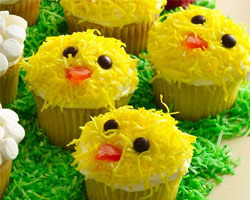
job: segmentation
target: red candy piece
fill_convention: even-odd
[[[101,144],[99,148],[97,154],[95,158],[97,160],[112,162],[115,162],[120,160],[122,152],[121,150],[109,144]]]
[[[166,10],[174,9],[180,6],[182,6],[184,8],[188,6],[188,4],[194,3],[194,0],[169,0],[167,1]]]
[[[198,36],[197,38],[193,33],[189,35],[187,39],[185,44],[186,46],[187,47],[191,49],[201,48],[202,50],[206,50],[204,49],[208,48],[208,43],[204,40]]]
[[[91,77],[92,73],[93,72],[88,69],[83,67],[73,67],[69,68],[65,68],[66,78],[76,83],[80,82],[90,77]]]

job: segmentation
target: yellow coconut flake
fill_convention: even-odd
[[[176,174],[180,176],[184,175],[187,171],[187,167],[191,160],[194,147],[191,145],[196,141],[196,137],[183,133],[176,127],[177,121],[168,113],[163,113],[162,111],[148,110],[141,108],[137,110],[129,106],[125,106],[94,118],[83,127],[81,137],[73,141],[72,144],[76,144],[75,151],[72,155],[75,159],[73,165],[76,165],[78,170],[84,174],[86,178],[93,179],[113,187],[117,185],[121,186],[143,184],[146,190],[151,187],[150,179],[157,174],[162,179],[158,182],[168,182],[168,178]],[[110,144],[123,151],[120,160],[116,162],[100,161],[95,159],[98,149],[103,144]],[[150,144],[149,150],[139,153],[133,149],[133,144],[134,140],[139,137],[143,137],[147,139]],[[118,129],[109,130],[105,132],[103,128],[106,121],[111,119],[116,120],[119,126]],[[112,130],[112,137],[106,137],[103,135],[109,135]]]
[[[250,70],[250,39],[242,25],[238,25],[229,18],[225,17],[219,10],[213,10],[197,6],[192,5],[186,10],[182,9],[178,12],[172,13],[165,16],[166,20],[162,23],[159,19],[149,33],[148,45],[149,59],[159,75],[165,77],[168,81],[173,82],[177,81],[191,84],[195,83],[199,85],[208,84],[213,84],[225,87],[226,83],[241,82],[246,79],[246,72]],[[208,43],[208,47],[204,51],[200,48],[194,49],[190,49],[186,47],[185,42],[190,34],[192,34],[203,39]],[[222,45],[222,36],[225,34],[232,34],[236,39],[236,45],[232,48],[227,48]],[[194,24],[190,21],[195,15],[200,15],[204,16],[206,20],[204,24]]]
[[[61,4],[66,12],[66,14],[71,14],[76,17],[80,19],[80,22],[88,22],[98,24],[107,27],[122,27],[125,25],[133,23],[138,23],[152,21],[154,20],[155,15],[160,13],[166,4],[166,0],[61,0]]]
[[[23,68],[27,71],[26,80],[30,85],[30,90],[33,90],[36,95],[42,97],[45,101],[44,109],[50,106],[59,106],[63,108],[78,108],[95,109],[108,106],[113,106],[115,100],[133,93],[138,83],[137,70],[136,68],[137,60],[132,59],[124,50],[122,42],[113,38],[104,38],[103,36],[99,36],[97,31],[89,30],[86,32],[73,33],[73,35],[63,35],[56,37],[48,37],[47,39],[38,50],[37,54],[30,57],[28,62],[23,64]],[[83,81],[76,83],[66,78],[66,74],[65,69],[73,67],[85,67],[93,72],[92,73],[91,77]],[[105,55],[111,58],[113,64],[110,69],[103,69],[98,63],[98,56]],[[69,58],[63,57],[63,51],[68,47],[75,47],[78,49],[78,53],[73,58],[70,53]]]

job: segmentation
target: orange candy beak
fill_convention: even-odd
[[[70,68],[65,68],[66,78],[72,81],[73,82],[78,83],[85,80],[86,79],[91,77],[92,73],[93,72],[88,69],[84,67],[72,67]]]
[[[122,153],[122,150],[121,150],[114,146],[110,144],[101,144],[99,148],[97,153],[95,159],[100,161],[115,162],[119,161],[121,157]]]
[[[207,47],[208,49],[208,43],[200,37],[198,36],[196,37],[192,32],[188,37],[185,43],[186,47],[190,49],[195,49],[200,48],[204,51]]]

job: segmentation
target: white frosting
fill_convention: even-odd
[[[210,86],[215,84],[211,81],[209,80],[204,80],[200,79],[200,80],[193,81],[192,84],[192,85],[197,86]],[[247,66],[242,65],[241,68],[242,71],[246,70],[247,72],[246,76],[246,80],[249,81],[250,79],[250,68]],[[237,74],[239,73],[233,73],[235,74],[234,77],[234,78],[238,79],[241,75]],[[225,79],[226,83],[227,81],[228,83],[229,79],[227,76]],[[250,61],[250,57],[249,55],[249,59]],[[235,68],[233,67],[232,67],[233,69]]]
[[[8,109],[5,109],[1,108],[1,103],[0,106],[0,166],[6,161],[10,161],[16,158],[18,154],[18,143],[20,143],[23,138],[24,138],[25,134],[24,128],[19,124],[18,123],[19,119],[17,114],[13,111]]]
[[[213,82],[208,80],[197,80],[193,82],[192,85],[197,86],[209,86],[213,85]]]
[[[123,190],[129,192],[135,192],[147,190],[149,188],[145,188],[144,182],[142,181],[138,184],[133,184],[121,185],[115,184],[113,188]],[[153,174],[155,175],[151,176],[149,181],[152,188],[160,184],[164,184],[164,182],[162,179],[167,174],[163,174],[162,177],[159,175],[157,174]],[[184,162],[183,170],[184,168],[185,172],[186,174],[187,172],[191,162],[191,159],[189,159]],[[87,170],[80,170],[80,174],[81,172],[85,177],[85,179],[93,179],[88,177],[89,171]],[[168,182],[170,182],[178,178],[178,172],[169,177]],[[83,151],[84,152],[88,150],[83,146],[82,145]],[[111,185],[107,184],[107,185],[111,187]]]
[[[6,73],[7,69],[12,66],[16,64],[20,59],[21,58],[24,46],[23,42],[25,41],[26,35],[25,29],[27,28],[27,22],[22,18],[18,16],[14,15],[9,15],[8,11],[0,11],[0,76]],[[6,64],[6,60],[7,62],[7,67]],[[1,0],[0,0],[0,4],[1,4]]]
[[[14,4],[20,1],[21,0],[0,0],[0,5],[7,5]]]
[[[115,185],[114,187],[118,189],[125,190],[123,191],[131,192],[144,191],[145,189],[143,182],[142,182],[139,184],[134,185],[130,184],[121,186],[119,185]],[[160,176],[156,174],[150,178],[150,184],[153,188],[154,187],[162,183],[163,183],[163,182]],[[173,175],[168,179],[169,182],[174,180],[178,177],[177,173]]]
[[[118,189],[124,190],[128,192],[132,192],[143,191],[146,189],[142,180],[140,184],[133,185],[131,184],[121,186],[116,184],[114,187]],[[151,177],[150,178],[150,183],[151,187],[154,187],[160,184],[164,183],[162,180],[161,176],[157,174],[155,174]],[[190,165],[191,160],[186,160],[184,164],[184,168],[186,169],[186,174],[188,171],[188,169]],[[176,173],[169,177],[168,182],[170,182],[178,178],[178,173]],[[165,176],[163,173],[163,177]]]
[[[119,86],[120,93],[118,94],[114,97],[116,101],[118,99],[119,99],[123,97],[125,97],[131,94],[132,95],[134,91],[132,93],[130,90],[131,90],[131,85],[129,82],[127,85],[123,87],[119,85],[118,88]],[[92,101],[89,105],[84,107],[86,109],[94,109],[96,108],[98,104],[94,101]],[[44,101],[45,97],[45,93],[44,91],[40,91],[39,93],[39,97],[43,99]],[[135,90],[137,88],[133,89]],[[83,107],[78,107],[81,108]]]

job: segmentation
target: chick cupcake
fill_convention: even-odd
[[[8,109],[2,109],[0,103],[0,198],[1,200],[8,185],[8,184],[11,171],[11,167],[12,161],[13,160],[17,157],[19,151],[18,148],[18,143],[20,143],[24,137],[25,136],[25,132],[23,128],[20,124],[18,124],[19,119],[17,114],[13,111]]]
[[[181,7],[186,8],[187,8],[189,4],[191,4],[195,2],[195,0],[177,0],[179,1],[175,0],[168,0],[167,3],[167,5],[165,7],[166,10],[169,10],[174,9],[181,6]]]
[[[12,14],[14,14],[22,17],[26,20],[27,20],[29,26],[31,26],[37,23],[39,12],[40,4],[40,0],[0,0],[0,11],[7,10]]]
[[[9,15],[8,11],[2,11],[0,14],[0,102],[4,106],[9,103],[10,103],[16,98],[17,94],[17,90],[20,67],[19,61],[23,58],[22,57],[24,45],[23,43],[26,37],[26,33],[25,30],[27,26],[27,22],[22,18],[18,16],[13,15]]]
[[[118,107],[122,105],[126,105],[136,88],[138,83],[137,70],[137,60],[132,59],[125,51],[123,47],[123,43],[113,38],[106,38],[95,34],[99,34],[93,30],[89,30],[85,32],[74,33],[73,35],[64,35],[56,37],[49,37],[38,50],[37,54],[33,56],[29,59],[28,63],[24,64],[24,68],[27,72],[26,80],[30,85],[30,89],[33,90],[37,106],[38,116],[41,128],[45,129],[52,143],[63,147],[75,138],[80,137],[80,131],[79,126],[90,120],[90,117],[107,111],[107,107]]]
[[[250,64],[250,40],[244,28],[234,23],[231,19],[226,17],[219,11],[191,5],[189,9],[167,15],[164,22],[158,21],[149,33],[148,48],[149,53],[148,57],[154,69],[155,75],[153,80],[155,99],[158,105],[161,106],[160,95],[164,96],[164,102],[173,106],[174,110],[181,113],[176,116],[182,119],[192,120],[194,121],[211,115],[215,115],[230,108],[234,103],[237,97],[239,87],[246,79]]]
[[[192,157],[194,147],[191,145],[196,141],[195,137],[182,132],[176,127],[177,121],[168,113],[163,113],[162,111],[148,110],[142,108],[138,110],[125,106],[94,118],[83,127],[81,137],[70,144],[76,144],[75,149],[76,151],[72,154],[75,159],[73,163],[81,173],[85,176],[88,200],[140,200],[144,199],[151,200],[175,200],[180,182],[184,174],[186,174]]]
[[[145,50],[147,40],[148,32],[156,18],[157,18],[164,7],[166,0],[124,0],[120,1],[112,0],[89,0],[85,1],[73,0],[61,0],[61,4],[64,10],[66,18],[69,28],[70,32],[81,31],[85,31],[88,29],[97,29],[105,36],[110,37],[114,37],[120,40],[126,44],[126,52],[133,54],[139,54],[143,50]]]
[[[181,6],[181,7],[186,8],[190,5],[188,4],[192,4],[194,3],[196,5],[203,6],[209,8],[215,8],[216,0],[168,0],[167,3],[167,5],[165,7],[166,10],[170,10],[175,9]]]

